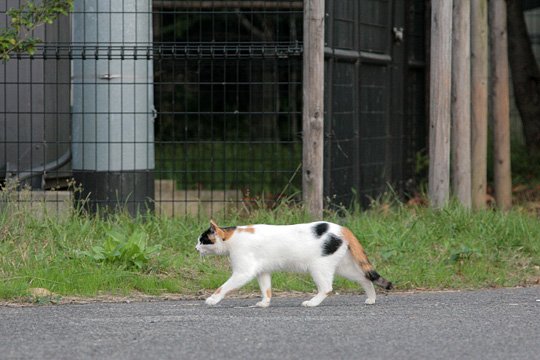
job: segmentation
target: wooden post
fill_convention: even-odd
[[[450,147],[450,136],[451,62],[452,53],[451,49],[452,37],[452,0],[441,0],[432,2],[431,15],[430,90],[430,109],[429,114],[430,118],[429,145],[429,186],[428,190],[431,206],[435,208],[441,208],[447,203],[449,195]]]
[[[487,0],[471,0],[471,169],[472,207],[476,210],[486,208],[487,159],[488,129],[488,34],[488,17]]]
[[[454,194],[464,207],[471,208],[471,125],[470,121],[471,109],[470,50],[470,0],[454,0],[452,32],[453,32],[452,55],[452,100],[451,104],[452,124],[451,139],[452,161],[451,165],[452,175],[452,189]]]
[[[304,205],[313,218],[321,219],[323,211],[323,180],[324,112],[324,0],[304,0],[304,36],[303,73],[303,174],[302,188]]]
[[[493,124],[494,164],[494,177],[495,197],[497,205],[500,209],[505,211],[510,209],[512,201],[511,196],[510,140],[509,103],[509,76],[507,28],[506,0],[490,0],[489,5],[490,35],[492,92],[493,116]]]

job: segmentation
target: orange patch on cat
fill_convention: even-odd
[[[221,290],[221,287],[219,287],[215,292],[214,294],[216,295],[220,294]]]
[[[223,231],[224,235],[223,240],[227,240],[232,237],[235,232],[235,231],[234,227],[233,229],[224,229]]]
[[[237,228],[238,233],[239,232],[247,232],[252,234],[255,233],[255,228],[253,226],[249,225],[245,227]]]
[[[271,298],[272,296],[272,294],[271,289],[267,289],[266,292],[266,294],[267,298]]]
[[[348,243],[350,251],[353,257],[361,268],[364,273],[367,273],[373,269],[362,246],[358,240],[352,232],[348,228],[342,227],[341,229],[344,240]]]

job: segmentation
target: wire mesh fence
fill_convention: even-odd
[[[414,178],[414,161],[416,154],[425,144],[421,130],[426,121],[425,112],[425,2],[421,0],[393,1],[327,1],[326,41],[327,45],[326,80],[325,86],[326,116],[325,191],[333,204],[348,205],[356,200],[365,207],[390,189],[400,195],[407,190],[408,183]]]
[[[181,0],[75,0],[72,13],[31,33],[42,40],[33,54],[15,53],[9,61],[0,64],[0,207],[8,200],[27,206],[45,206],[56,213],[73,209],[73,200],[89,209],[123,207],[133,214],[148,211],[173,216],[215,214],[225,210],[240,211],[258,206],[272,206],[283,198],[301,199],[302,110],[303,1],[283,0],[268,1],[250,0],[193,1]],[[326,0],[325,35],[325,155],[324,192],[329,204],[347,205],[359,200],[364,206],[392,185],[397,192],[408,191],[408,181],[425,172],[426,124],[426,49],[429,2],[422,0]],[[525,15],[535,54],[539,48],[538,1],[525,1]],[[6,10],[25,4],[25,0],[0,1],[0,30],[11,22]]]
[[[533,52],[537,62],[540,62],[540,7],[538,7],[539,3],[536,1],[524,1],[523,3],[524,17]],[[525,139],[520,115],[515,102],[515,98],[513,92],[513,88],[511,88],[510,116],[511,136],[513,142],[523,145],[525,144]]]
[[[171,216],[195,215],[205,216],[223,211],[241,211],[260,206],[271,207],[283,198],[301,199],[302,111],[303,1],[284,0],[268,1],[246,0],[198,1],[135,0],[76,0],[71,15],[33,31],[42,41],[32,55],[19,53],[0,65],[0,178],[5,196],[29,206],[44,201],[54,212],[72,208],[73,199],[90,210],[123,207],[133,214],[149,211]],[[325,23],[325,194],[328,204],[347,205],[359,200],[364,205],[388,189],[389,183],[398,192],[406,190],[408,181],[418,172],[418,151],[425,147],[426,129],[426,2],[422,0],[327,0]],[[24,0],[8,0],[0,4],[0,27],[10,23],[6,10],[24,4]]]
[[[299,168],[301,159],[301,101],[302,1],[135,1],[77,0],[72,15],[33,32],[43,40],[33,55],[17,54],[0,68],[0,148],[0,171],[4,189],[10,188],[19,202],[34,203],[40,197],[59,210],[74,194],[88,208],[125,206],[131,213],[155,209],[157,213],[170,215],[205,214],[263,204],[269,206],[281,198],[300,192]],[[7,8],[21,6],[21,1],[9,0],[0,6],[0,26],[8,23]],[[22,188],[30,190],[23,196]]]
[[[164,50],[155,61],[155,91],[159,116],[156,125],[156,175],[160,180],[156,189],[156,197],[165,211],[188,213],[201,206],[211,212],[222,209],[227,205],[250,206],[259,201],[270,203],[299,191],[300,179],[297,170],[301,160],[301,75],[302,3],[287,1],[161,2],[154,2],[154,44]]]

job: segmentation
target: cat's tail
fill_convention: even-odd
[[[375,284],[387,290],[392,290],[393,286],[392,282],[389,281],[382,277],[374,270],[371,271],[365,274],[366,278],[373,282]]]
[[[342,227],[342,233],[345,240],[347,241],[349,250],[354,259],[361,269],[367,279],[371,281],[375,284],[385,289],[389,290],[393,288],[392,283],[381,276],[375,271],[358,239],[355,236],[348,228]]]

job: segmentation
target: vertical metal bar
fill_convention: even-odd
[[[333,107],[334,88],[333,84],[334,78],[334,74],[335,58],[331,54],[326,62],[325,75],[325,84],[326,84],[324,100],[326,101],[325,106],[325,114],[326,120],[324,126],[325,131],[324,138],[324,144],[327,150],[325,153],[324,164],[326,171],[324,171],[324,191],[327,195],[332,196],[333,180],[332,176],[333,170],[333,154],[332,149],[336,140],[334,136],[332,135],[335,124],[334,123],[334,105]],[[327,39],[325,44],[329,49],[333,49],[335,46],[334,30],[335,8],[336,5],[335,0],[327,0],[325,11],[326,15],[325,27]]]

